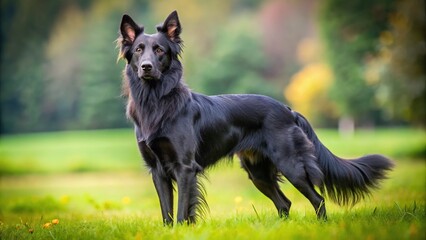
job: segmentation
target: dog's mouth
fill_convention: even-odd
[[[160,78],[160,74],[156,74],[155,72],[146,72],[142,71],[137,75],[139,75],[138,77],[142,80],[149,81],[158,80]]]
[[[156,80],[155,79],[152,75],[142,75],[141,79],[144,80],[148,80],[148,81],[152,80]]]

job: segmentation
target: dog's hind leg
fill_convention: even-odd
[[[326,210],[324,202],[324,198],[316,191],[313,183],[317,180],[310,174],[315,170],[309,169],[313,166],[306,162],[311,161],[315,161],[315,157],[309,154],[299,153],[301,152],[295,154],[296,150],[292,153],[287,153],[281,155],[280,159],[274,159],[273,161],[276,166],[281,173],[287,178],[289,182],[309,200],[313,206],[316,212],[318,219],[326,219]]]
[[[319,219],[326,219],[326,210],[323,197],[315,190],[314,185],[322,187],[324,176],[322,172],[318,166],[316,157],[314,155],[315,150],[313,145],[306,137],[299,128],[290,128],[285,136],[287,137],[276,141],[274,148],[276,151],[271,155],[271,160],[280,172],[310,201],[314,208]]]
[[[326,219],[326,209],[324,203],[324,198],[318,193],[316,191],[305,171],[303,164],[289,165],[291,164],[284,164],[280,168],[284,175],[293,185],[296,188],[310,201],[314,208],[316,212],[317,217],[320,219]]]
[[[250,179],[259,191],[272,200],[274,204],[278,211],[279,217],[288,217],[290,208],[291,206],[291,202],[284,194],[280,189],[278,183],[278,173],[275,167],[269,160],[264,158],[260,156],[251,156],[243,154],[239,154],[241,162],[242,168],[246,170]]]

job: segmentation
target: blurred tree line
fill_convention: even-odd
[[[359,123],[370,124],[385,123],[397,119],[404,119],[423,126],[426,122],[425,110],[425,88],[426,80],[425,69],[426,49],[424,32],[425,28],[425,5],[423,0],[403,0],[399,1],[389,0],[357,1],[344,2],[339,0],[323,0],[319,10],[322,37],[326,50],[326,58],[332,69],[335,81],[330,90],[330,97],[336,104],[339,114]],[[383,62],[382,66],[373,63],[376,62]]]
[[[410,1],[398,1],[395,7],[396,9],[389,17],[388,28],[380,33],[377,54],[367,61],[367,70],[366,81],[377,85],[376,97],[380,105],[391,118],[401,118],[416,124],[424,126],[426,123],[426,96],[425,92],[426,86],[426,35],[425,31],[426,27],[425,1],[417,0]]]
[[[221,1],[180,0],[175,2],[161,1],[59,0],[51,1],[1,0],[0,120],[0,133],[124,127],[130,125],[124,116],[124,102],[121,96],[121,72],[124,66],[124,61],[116,62],[117,56],[115,41],[118,36],[118,27],[122,13],[129,13],[137,22],[145,24],[145,32],[153,33],[156,27],[172,10],[177,9],[183,26],[185,80],[193,90],[208,94],[235,93],[256,93],[268,95],[288,103],[307,116],[314,124],[322,126],[334,126],[340,116],[349,116],[358,123],[379,124],[406,121],[423,124],[425,120],[424,101],[424,39],[420,33],[426,21],[420,7],[403,1],[398,2],[383,0],[345,2],[336,0],[315,1],[245,0]]]

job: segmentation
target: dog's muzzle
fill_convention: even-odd
[[[152,80],[159,79],[160,76],[153,66],[153,64],[149,61],[143,61],[140,67],[138,72],[139,78],[146,80]]]
[[[150,73],[152,69],[152,67],[153,67],[151,62],[147,61],[143,61],[145,62],[142,62],[141,66],[142,70],[146,73]]]

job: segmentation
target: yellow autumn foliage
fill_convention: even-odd
[[[310,63],[303,68],[292,77],[289,85],[284,90],[284,94],[287,99],[295,110],[301,113],[311,121],[315,122],[316,119],[322,115],[326,115],[328,118],[334,114],[334,107],[328,96],[328,90],[332,83],[333,77],[332,72],[328,65],[323,63]]]
[[[297,47],[297,58],[300,63],[304,65],[306,65],[315,62],[319,62],[321,58],[322,48],[322,47],[318,39],[314,38],[305,38],[300,41],[300,42]]]

